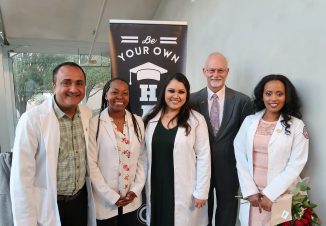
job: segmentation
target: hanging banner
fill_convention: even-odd
[[[187,22],[151,21],[115,20],[110,20],[110,53],[111,59],[112,77],[121,77],[128,81],[131,86],[131,106],[135,114],[143,116],[150,110],[157,100],[157,96],[161,90],[162,83],[165,79],[167,75],[172,74],[176,72],[185,73]]]
[[[140,116],[144,116],[156,102],[158,95],[162,88],[162,84],[168,75],[178,72],[185,74],[187,23],[183,22],[152,21],[110,20],[110,49],[112,77],[120,77],[128,81],[131,87],[131,106],[133,111]],[[144,191],[143,194],[143,204],[137,211],[137,217],[132,215],[130,221],[132,226],[144,226],[146,223],[146,201]]]

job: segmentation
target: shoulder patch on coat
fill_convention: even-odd
[[[304,126],[303,129],[303,134],[306,139],[310,139],[309,138],[308,130],[306,126]]]

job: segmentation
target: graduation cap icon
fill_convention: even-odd
[[[130,86],[132,84],[131,79],[131,74],[133,73],[137,74],[137,80],[149,79],[153,79],[159,81],[160,79],[160,75],[168,72],[167,70],[152,63],[148,62],[133,68],[129,70],[130,74],[130,78],[129,82]]]

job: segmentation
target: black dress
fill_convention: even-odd
[[[175,137],[178,129],[177,125],[174,129],[167,129],[163,126],[161,121],[159,121],[155,129],[152,140],[152,155],[151,178],[151,226],[174,226],[174,175],[173,152]]]

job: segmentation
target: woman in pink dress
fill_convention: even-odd
[[[309,140],[305,125],[301,119],[300,106],[300,102],[295,89],[291,82],[284,75],[268,75],[263,78],[254,89],[254,102],[256,113],[246,118],[243,123],[234,141],[235,151],[239,180],[242,194],[244,198],[241,202],[239,215],[242,226],[265,226],[270,225],[271,213],[273,202],[279,197],[294,186],[299,179],[299,176],[308,158],[308,152]]]

